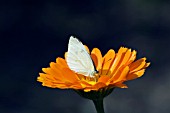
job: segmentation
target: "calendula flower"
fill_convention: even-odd
[[[128,48],[124,47],[120,47],[120,48],[117,53],[112,49],[111,49],[104,55],[102,55],[100,50],[97,48],[93,48],[91,52],[86,45],[82,47],[82,43],[75,38],[71,37],[70,40],[69,45],[68,52],[65,53],[65,58],[59,58],[61,57],[56,58],[56,62],[52,62],[50,63],[50,67],[46,68],[42,68],[43,73],[39,73],[40,76],[39,76],[37,80],[42,83],[43,86],[46,86],[52,88],[69,89],[73,89],[82,96],[86,98],[93,99],[94,103],[102,103],[100,102],[95,102],[95,101],[99,99],[101,100],[106,96],[111,93],[112,90],[117,87],[122,88],[127,88],[127,86],[124,82],[135,79],[140,77],[144,74],[145,70],[145,69],[151,64],[146,62],[146,58],[141,58],[137,60],[136,61],[136,56],[137,52]],[[103,111],[99,108],[99,107],[95,107],[100,109],[100,110],[97,111]],[[86,61],[89,60],[90,57],[91,61]],[[88,66],[90,67],[86,67],[86,63]],[[97,106],[99,105],[94,104]],[[89,54],[89,58],[88,57]]]
[[[95,48],[90,52],[87,46],[85,46],[86,49],[89,53],[94,63],[94,65],[98,73],[96,73],[94,77],[86,76],[77,73],[71,70],[67,64],[67,63],[66,59],[67,55],[65,55],[65,59],[58,57],[56,60],[56,62],[52,62],[50,63],[50,67],[46,68],[41,68],[44,73],[40,73],[38,79],[39,82],[42,82],[42,85],[45,86],[53,88],[68,89],[85,90],[83,91],[88,92],[92,90],[96,90],[96,91],[103,88],[111,88],[116,87],[123,88],[127,88],[127,86],[123,83],[126,81],[135,79],[140,77],[144,74],[146,67],[148,67],[150,63],[146,63],[146,58],[142,58],[135,61],[137,52],[135,50],[131,51],[132,50],[121,46],[117,53],[112,49],[111,49],[103,56],[102,57],[101,51],[97,48]]]

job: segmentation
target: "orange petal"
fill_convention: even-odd
[[[126,80],[126,77],[129,71],[129,67],[127,66],[126,66],[121,73],[121,74],[117,80],[115,81],[119,81],[117,82],[122,81]]]
[[[146,62],[145,63],[146,58],[142,58],[136,61],[131,64],[130,63],[129,69],[130,67],[130,73],[137,71],[141,69],[145,66]]]
[[[82,80],[84,81],[80,81],[80,83],[82,87],[82,88],[91,87],[93,85],[87,82],[89,81]]]
[[[122,82],[118,83],[110,84],[111,87],[115,87],[124,88],[128,88],[126,84],[124,84]]]
[[[49,68],[42,68],[42,71],[48,74],[49,73],[49,69],[48,71]]]
[[[144,67],[145,68],[149,66],[150,65],[150,61],[149,63],[146,63]]]
[[[59,64],[52,62],[51,61],[50,66],[51,76],[53,76],[58,79],[62,79],[61,80],[63,79],[63,75],[61,66]]]
[[[101,82],[100,82],[96,83],[96,84],[92,86],[92,90],[97,90],[106,86],[106,84]]]
[[[61,79],[62,75],[60,72],[58,72],[53,70],[49,68],[43,68],[43,71],[47,73],[46,74],[44,73],[40,73],[40,77],[46,77],[54,80],[58,80],[62,81],[62,77]]]
[[[132,80],[140,77],[144,74],[145,70],[146,69],[142,69],[142,70],[132,73],[128,74],[126,79],[128,80]]]
[[[110,69],[111,74],[112,73],[115,73],[117,71],[120,64],[126,51],[127,51],[127,48],[125,48],[121,47],[116,55],[116,56]]]
[[[51,62],[50,64],[50,68],[57,72],[58,72],[62,69],[59,65],[58,67],[58,64],[57,63]],[[57,68],[59,67],[60,67],[61,68]]]
[[[64,57],[66,59],[68,52],[65,52]]]
[[[74,82],[71,86],[68,86],[73,89],[83,89],[83,88],[80,82],[76,81],[78,82]]]
[[[110,83],[108,82],[110,78],[111,77],[105,76],[104,75],[102,76],[98,79],[98,82],[101,82],[106,84]]]
[[[120,66],[119,67],[123,66],[121,65],[126,65],[130,58],[132,51],[131,53],[131,49],[128,49],[124,56],[122,61],[121,62]]]
[[[94,48],[91,53],[91,56],[95,65],[97,70],[100,70],[102,65],[102,55],[99,49],[98,48]]]
[[[58,72],[62,72],[62,69],[66,67],[64,67],[62,66],[57,63],[52,63],[51,61],[50,65],[50,69],[51,68]]]
[[[61,84],[54,84],[56,83],[52,84],[51,85],[50,87],[54,88],[67,89],[69,88],[65,83]],[[43,84],[48,87],[47,85],[50,85],[48,84]]]
[[[50,68],[42,68],[42,71],[46,73],[47,74],[51,75],[55,75],[56,74],[55,71]]]
[[[113,77],[109,80],[113,83],[116,83],[121,81],[125,81],[126,79],[126,77],[129,71],[129,67],[127,66],[124,68],[123,66],[121,70],[120,68],[114,76],[113,74]]]
[[[58,64],[62,67],[68,67],[67,63],[66,62],[63,58],[58,57],[56,60],[57,65]]]
[[[127,65],[131,64],[136,58],[136,56],[137,52],[134,50],[133,50],[129,59],[127,63],[125,64]]]
[[[37,77],[37,81],[43,82],[45,80],[46,74],[42,73],[39,73],[39,75],[41,76]]]
[[[90,88],[86,88],[85,90],[84,88],[84,92],[90,92],[92,90]]]
[[[103,62],[102,73],[100,74],[107,75],[105,74],[110,74],[109,69],[110,71],[111,63],[113,62],[115,55],[115,51],[111,49],[105,54],[105,56],[103,58]]]
[[[90,87],[87,87],[83,90],[86,92],[88,92],[92,90],[100,90],[98,89],[102,88],[106,86],[106,84],[100,82],[98,83],[97,83],[94,85]]]
[[[42,73],[39,73],[40,76],[37,78],[37,81],[41,81],[39,82],[45,83],[49,85],[56,83],[60,83],[59,84],[63,83],[62,80],[57,79],[50,75]]]
[[[67,68],[63,68],[62,73],[63,71],[63,76],[64,80],[62,80],[68,82],[72,83],[78,81],[80,79],[78,77],[74,72]]]
[[[89,49],[85,44],[84,46],[85,48],[90,55],[90,53]]]

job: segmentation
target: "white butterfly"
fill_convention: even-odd
[[[79,74],[81,74],[87,76],[94,77],[94,74],[97,73],[96,69],[95,68],[92,60],[91,57],[87,51],[84,46],[78,39],[73,37],[72,35],[69,40],[68,49],[68,51],[66,59],[68,65],[71,70]]]

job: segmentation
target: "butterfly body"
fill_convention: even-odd
[[[72,35],[69,40],[68,49],[66,60],[68,65],[71,70],[79,74],[81,74],[85,76],[88,76],[93,77],[97,72],[95,68],[92,60],[90,55],[87,51],[83,44],[76,38],[75,39]]]

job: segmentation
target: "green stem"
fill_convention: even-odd
[[[103,102],[103,98],[101,98],[93,100],[93,102],[95,106],[97,113],[106,113],[104,111]]]

